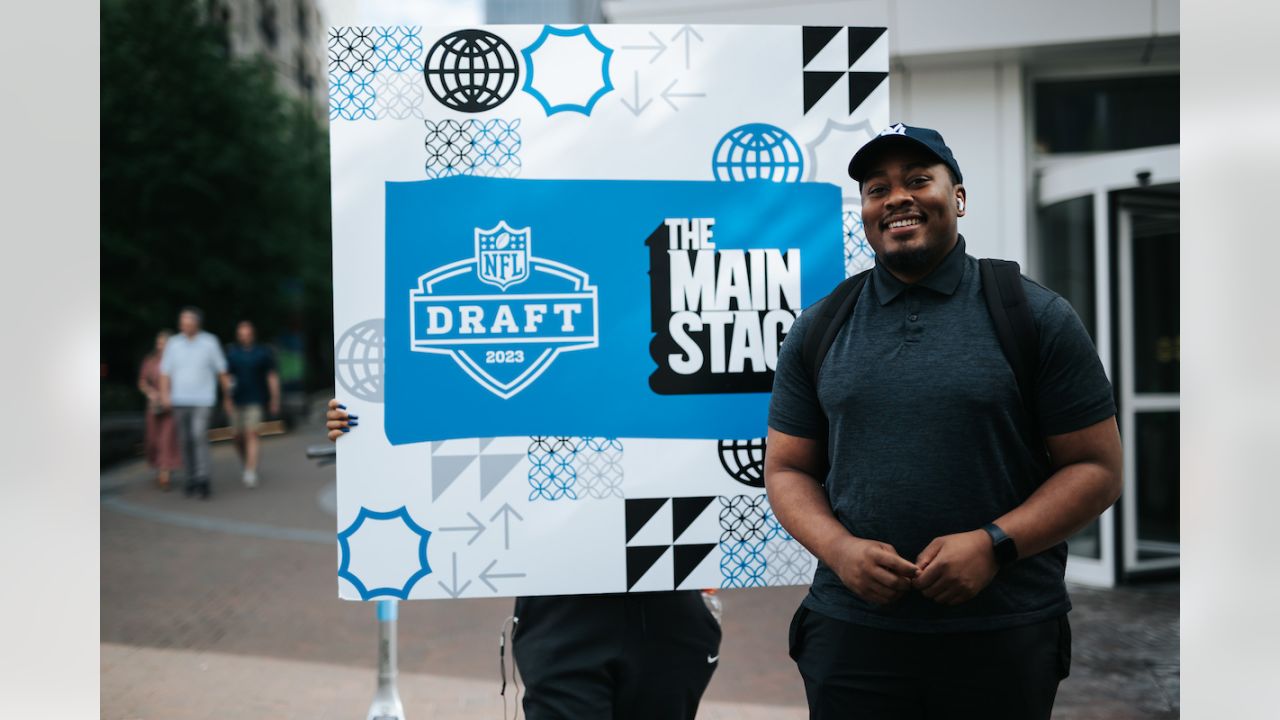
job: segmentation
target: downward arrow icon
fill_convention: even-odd
[[[638,70],[634,74],[634,81],[635,85],[634,92],[634,105],[628,102],[625,97],[621,98],[621,103],[637,117],[652,103],[653,99],[648,99],[641,103],[640,98],[639,91]]]
[[[452,553],[452,585],[447,585],[441,580],[439,584],[445,592],[455,599],[461,595],[469,586],[471,581],[469,580],[459,587],[457,581],[457,553]]]

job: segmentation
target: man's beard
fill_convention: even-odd
[[[928,245],[922,247],[905,249],[881,254],[880,259],[886,268],[896,273],[911,276],[919,275],[930,269],[939,259],[939,252],[940,248]]]

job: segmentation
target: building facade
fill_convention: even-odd
[[[207,17],[210,23],[224,30],[226,46],[231,56],[236,58],[263,57],[274,67],[278,87],[291,96],[303,100],[316,109],[319,116],[323,117],[327,111],[327,95],[324,53],[327,29],[315,0],[205,0]]]

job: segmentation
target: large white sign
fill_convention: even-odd
[[[763,488],[765,409],[777,348],[796,313],[873,260],[861,231],[856,186],[845,171],[855,150],[888,124],[887,35],[879,27],[601,26],[347,27],[330,30],[329,55],[337,388],[359,425],[338,443],[339,593],[345,599],[478,597],[806,584],[816,561],[773,519]]]

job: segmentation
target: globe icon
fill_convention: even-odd
[[[718,440],[718,451],[721,465],[734,480],[751,487],[761,488],[765,486],[763,473],[766,443],[764,438],[748,440]]]
[[[428,89],[437,100],[448,107],[462,112],[477,113],[496,108],[512,94],[519,81],[519,67],[515,52],[503,39],[484,30],[466,29],[448,34],[433,45],[424,59],[424,75]]]
[[[715,178],[720,181],[736,181],[763,179],[778,182],[799,182],[803,172],[803,161],[799,145],[790,135],[780,128],[765,123],[751,123],[737,127],[725,134],[717,144],[713,153],[712,166]]]
[[[369,402],[379,403],[383,401],[382,381],[384,356],[384,319],[378,318],[364,321],[352,326],[341,335],[335,346],[335,371],[338,382],[345,391],[355,398]]]

